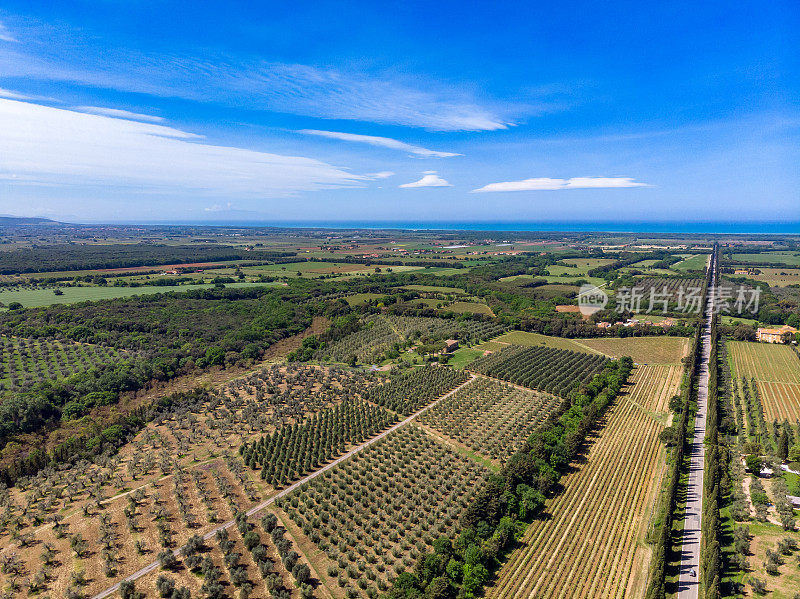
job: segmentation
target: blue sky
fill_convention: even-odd
[[[795,2],[433,2],[193,2],[100,0],[63,3],[10,0],[0,6],[0,213],[43,216],[78,221],[328,220],[393,221],[800,221],[800,68],[800,6]]]

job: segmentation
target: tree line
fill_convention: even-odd
[[[245,248],[213,244],[193,245],[173,245],[141,243],[135,244],[97,245],[69,244],[61,244],[19,249],[14,251],[0,252],[0,274],[6,274],[119,268],[214,261],[257,260],[295,256],[295,252],[256,250],[247,251]]]

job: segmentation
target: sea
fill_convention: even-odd
[[[154,222],[149,224],[270,227],[350,229],[380,229],[474,231],[586,232],[692,234],[793,235],[800,234],[800,222],[675,222],[641,221],[632,222],[618,221],[552,221],[540,222],[528,221],[468,222],[446,221],[363,221],[359,220],[327,221],[257,221],[253,220],[241,221],[210,221],[190,221]]]

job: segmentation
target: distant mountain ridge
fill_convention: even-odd
[[[27,217],[5,216],[0,216],[0,226],[30,225],[43,224],[54,224],[52,225],[62,224],[57,221],[42,217]]]

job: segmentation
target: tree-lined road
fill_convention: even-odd
[[[716,253],[713,253],[709,262],[709,267],[712,273],[706,299],[705,314],[701,343],[701,350],[697,381],[697,411],[689,455],[690,461],[686,503],[681,544],[681,560],[678,584],[678,599],[697,599],[699,592],[699,573],[705,450],[704,441],[706,430],[706,422],[709,382],[709,366],[711,347],[711,322],[714,310],[714,291],[716,284]]]

